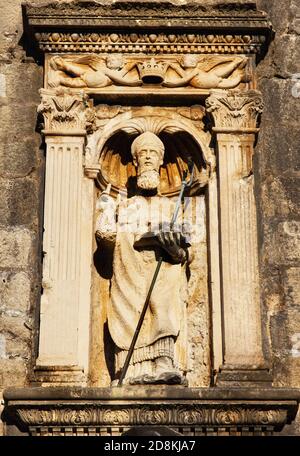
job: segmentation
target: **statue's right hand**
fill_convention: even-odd
[[[97,201],[97,206],[96,204],[97,209],[101,211],[101,212],[115,209],[116,205],[117,204],[115,199],[111,196],[110,195],[111,188],[111,184],[108,184],[107,188],[101,193]]]

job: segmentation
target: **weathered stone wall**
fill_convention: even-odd
[[[43,186],[43,153],[40,149],[41,137],[36,131],[36,110],[39,99],[38,89],[42,86],[42,67],[26,56],[20,41],[23,33],[21,0],[0,3],[0,136],[0,213],[0,392],[6,387],[14,385],[22,386],[28,384],[28,372],[35,348],[35,317],[38,313],[38,306],[40,290],[41,234],[41,217]]]
[[[269,13],[276,35],[266,58],[259,65],[259,89],[263,92],[265,107],[255,160],[256,192],[259,215],[258,221],[261,265],[262,301],[265,349],[274,370],[275,385],[300,387],[300,332],[299,239],[300,227],[298,205],[299,199],[298,188],[300,136],[299,131],[300,99],[297,95],[295,74],[300,74],[300,8],[298,0],[257,0],[258,6]],[[40,136],[36,131],[36,108],[39,101],[38,89],[42,86],[42,67],[24,52],[21,41],[22,29],[21,0],[11,0],[0,3],[0,193],[0,393],[6,386],[20,386],[28,384],[31,363],[36,349],[36,331],[39,309],[41,249],[41,216],[42,210],[44,158]],[[299,420],[285,432],[300,434]],[[178,4],[186,3],[181,0],[172,0]],[[235,3],[223,0],[217,3]],[[36,4],[45,0],[35,0]],[[102,3],[113,3],[107,0]],[[217,2],[213,0],[205,4]]]
[[[261,265],[261,275],[265,341],[274,372],[274,385],[279,386],[300,387],[300,295],[299,264],[300,242],[299,197],[300,137],[299,133],[300,99],[299,84],[297,99],[296,74],[300,82],[300,5],[298,0],[259,0],[258,4],[259,8],[268,12],[276,34],[267,56],[259,66],[258,72],[259,80],[259,88],[262,92],[265,104],[255,161],[258,209],[259,213],[259,234]],[[300,423],[285,431],[300,433]]]

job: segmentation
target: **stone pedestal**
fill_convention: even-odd
[[[268,388],[257,389],[245,388],[241,389],[235,388],[190,388],[158,385],[150,387],[82,388],[45,388],[7,389],[5,393],[7,424],[16,423],[20,430],[34,436],[118,436],[129,432],[134,427],[135,434],[149,430],[160,433],[163,426],[163,435],[174,435],[175,432],[183,436],[268,436],[280,431],[285,424],[289,424],[295,417],[300,396],[300,389]]]
[[[215,124],[213,130],[216,134],[217,146],[217,163],[219,183],[219,211],[220,215],[219,230],[221,249],[221,280],[223,319],[223,364],[217,379],[218,384],[230,383],[237,386],[241,384],[248,385],[264,382],[271,383],[271,378],[265,365],[262,350],[260,296],[259,290],[256,209],[254,195],[254,180],[252,168],[253,149],[257,127],[257,118],[262,111],[262,102],[259,92],[255,91],[226,93],[215,90],[206,101],[207,110],[211,113]]]

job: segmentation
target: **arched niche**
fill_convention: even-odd
[[[194,183],[190,193],[193,216],[197,223],[198,236],[196,241],[192,246],[192,261],[189,267],[188,305],[187,310],[189,363],[187,375],[190,386],[210,386],[211,377],[211,322],[212,308],[209,288],[210,272],[208,257],[211,250],[208,244],[214,241],[210,235],[209,207],[210,201],[209,187],[214,177],[214,158],[208,145],[209,137],[202,131],[196,129],[192,123],[181,118],[169,118],[165,116],[129,117],[127,112],[108,122],[104,128],[94,133],[94,137],[89,143],[89,147],[94,144],[93,158],[97,158],[100,168],[96,180],[97,191],[99,195],[108,184],[112,184],[112,195],[116,197],[119,192],[129,197],[135,194],[135,171],[130,151],[131,145],[135,137],[148,129],[158,135],[165,145],[165,158],[160,171],[161,183],[160,191],[161,195],[175,199],[179,192],[183,172],[187,167],[187,160],[190,156],[195,164]],[[109,303],[110,280],[112,275],[112,266],[113,252],[105,247],[94,244],[93,294],[92,301],[90,359],[90,386],[109,386],[114,373],[113,360],[114,345],[109,333],[107,323],[107,307]],[[97,217],[97,208],[95,208],[95,224]]]
[[[194,194],[199,193],[201,187],[207,183],[208,175],[208,168],[203,158],[201,150],[199,154],[199,147],[190,135],[183,131],[180,131],[172,134],[162,131],[159,135],[165,146],[164,162],[160,170],[161,185],[160,186],[160,193],[164,196],[176,196],[179,192],[184,171],[188,169],[187,162],[189,158],[195,163],[194,182],[192,192]],[[112,193],[114,194],[127,192],[131,195],[134,191],[136,176],[136,171],[132,161],[131,150],[131,145],[136,136],[128,134],[123,130],[117,132],[108,139],[103,148],[100,154],[100,169],[97,180],[101,189],[105,189],[108,184],[112,184]]]

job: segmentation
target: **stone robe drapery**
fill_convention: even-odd
[[[131,342],[148,292],[161,250],[157,247],[152,247],[145,250],[136,250],[133,243],[147,232],[156,230],[161,222],[166,228],[170,221],[174,206],[167,198],[157,196],[151,197],[136,196],[120,203],[118,210],[118,219],[116,225],[116,231],[110,301],[108,308],[108,323],[110,334],[116,345],[120,350],[128,350]],[[186,305],[185,301],[186,283],[185,266],[180,264],[173,264],[164,260],[151,296],[150,302],[135,348],[139,349],[148,347],[160,339],[166,337],[173,337],[175,341],[175,354],[174,364],[185,371],[185,365],[186,351],[185,347],[186,339]]]

